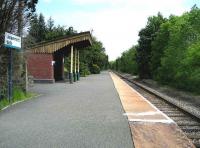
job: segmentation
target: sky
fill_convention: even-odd
[[[106,52],[109,56],[110,61],[114,60],[121,55],[121,53],[127,50],[133,46],[137,44],[138,38],[138,34],[141,29],[145,27],[148,17],[153,15],[157,15],[158,12],[162,12],[163,16],[167,17],[171,14],[176,15],[180,15],[185,12],[190,10],[195,3],[200,8],[200,0],[39,0],[37,7],[37,13],[42,13],[47,20],[51,16],[54,20],[56,25],[60,24],[66,26],[66,27],[73,26],[78,32],[83,31],[91,31],[94,36],[100,41],[102,42],[106,50]]]

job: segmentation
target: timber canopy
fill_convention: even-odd
[[[34,45],[28,48],[30,52],[35,53],[53,53],[59,50],[60,49],[65,47],[69,45],[73,45],[76,48],[83,48],[92,45],[92,39],[91,35],[89,31],[85,32],[83,32],[76,34],[59,38],[49,41],[41,42]]]

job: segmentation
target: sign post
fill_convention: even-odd
[[[12,75],[12,62],[13,64],[12,58],[13,60],[12,55],[12,50],[13,49],[9,48],[9,59],[8,63],[9,61],[8,68],[8,98],[10,103],[12,99],[12,91],[13,93],[12,89],[13,90]]]
[[[21,49],[21,37],[16,36],[12,34],[6,32],[5,35],[5,40],[4,45],[7,49],[8,47],[9,52],[9,56],[8,60],[9,58],[8,65],[8,95],[9,103],[12,99],[13,95],[12,92],[13,94],[13,89],[12,74],[12,70],[13,70],[12,66],[13,62],[12,51],[14,49]]]

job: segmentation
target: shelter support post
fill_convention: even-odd
[[[77,66],[77,79],[79,82],[80,78],[80,67],[79,54],[79,50],[77,50],[77,63],[78,61]]]
[[[71,63],[70,68],[70,82],[72,85],[73,81],[73,45],[71,45],[71,61],[70,65]]]
[[[77,62],[77,49],[75,47],[74,52],[74,82],[76,82],[77,78],[77,68],[76,70]]]

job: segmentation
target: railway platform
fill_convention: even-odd
[[[124,115],[127,116],[131,130],[134,143],[135,147],[150,148],[159,148],[163,147],[168,148],[191,148],[195,146],[192,143],[181,130],[176,124],[173,120],[160,111],[152,104],[126,83],[115,74],[114,73],[110,73],[111,76],[113,80],[115,87],[118,92],[121,102],[125,112]]]
[[[191,142],[171,119],[161,112],[115,74],[106,72],[103,72],[98,75],[93,75],[83,78],[72,85],[66,83],[42,84],[36,84],[32,89],[32,91],[41,94],[39,97],[14,105],[0,112],[0,147],[5,148],[9,147],[10,148],[36,148],[40,147],[45,148],[61,148],[65,147],[74,148],[134,148],[193,148],[194,146]]]

